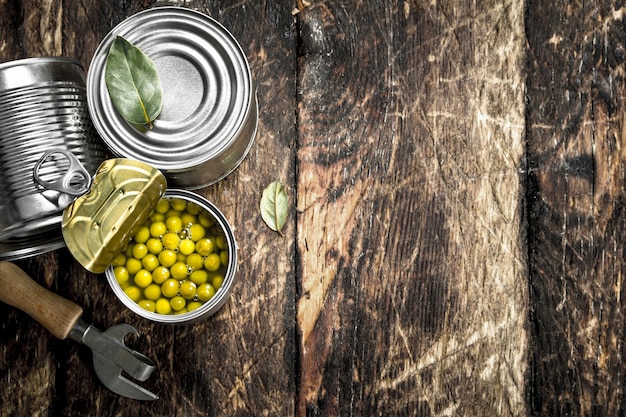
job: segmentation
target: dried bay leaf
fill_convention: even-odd
[[[115,108],[124,119],[133,124],[140,125],[147,125],[150,129],[154,120],[162,110],[162,89],[160,79],[155,65],[140,49],[130,43],[121,36],[117,36],[110,48],[106,61],[105,80],[111,100]]]
[[[276,181],[270,184],[263,192],[260,204],[261,215],[264,221],[267,225],[271,229],[280,233],[282,228],[285,224],[288,212],[288,197],[284,186],[280,182]]]

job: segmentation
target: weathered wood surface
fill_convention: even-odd
[[[624,336],[623,289],[625,212],[624,205],[626,138],[624,108],[625,11],[623,7],[605,3],[531,2],[528,6],[528,22],[535,27],[528,37],[528,170],[527,198],[529,210],[530,328],[532,346],[529,362],[528,385],[532,408],[538,415],[624,415],[626,408],[624,392]]]
[[[24,314],[0,304],[0,415],[296,416],[371,415],[459,416],[624,415],[624,389],[622,293],[624,156],[623,107],[625,37],[623,9],[609,4],[522,1],[480,2],[367,1],[87,1],[76,2],[0,0],[0,62],[31,56],[74,56],[87,67],[99,40],[122,19],[150,6],[172,4],[195,8],[221,21],[240,41],[258,84],[259,130],[252,151],[238,170],[219,184],[198,191],[217,204],[235,228],[240,253],[239,276],[231,299],[217,315],[191,326],[170,327],[149,323],[121,307],[102,277],[86,273],[64,249],[17,263],[44,285],[82,305],[86,315],[102,329],[124,321],[137,327],[142,336],[130,344],[157,361],[158,371],[144,386],[161,394],[155,403],[141,403],[115,396],[104,388],[92,372],[89,350],[66,341],[55,340]],[[292,210],[282,237],[263,226],[257,206],[262,189],[276,178],[289,186]]]
[[[361,8],[327,2],[311,4],[301,15],[302,57],[299,64],[300,80],[298,167],[298,247],[302,288],[297,310],[301,344],[298,415],[524,415],[525,336],[526,315],[525,251],[521,241],[522,192],[519,169],[523,154],[524,105],[522,72],[524,60],[523,8],[521,3],[489,8],[407,3],[400,10],[386,2]]]

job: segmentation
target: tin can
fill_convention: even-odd
[[[61,179],[71,177],[69,184],[76,185],[76,181],[82,181],[81,191],[87,190],[91,176],[106,156],[107,150],[95,132],[89,116],[84,71],[79,62],[68,58],[31,58],[0,64],[0,260],[12,260],[39,254],[65,246],[59,229],[63,209],[76,198],[76,193],[69,189],[48,187],[44,184],[61,184]],[[73,175],[75,166],[79,166],[80,178]]]
[[[108,268],[105,274],[110,285],[116,295],[126,307],[142,317],[156,322],[168,324],[182,324],[191,323],[209,317],[218,311],[227,301],[231,293],[237,268],[237,247],[232,228],[220,210],[205,198],[193,192],[181,189],[169,189],[165,192],[164,199],[178,199],[194,205],[205,211],[201,214],[207,215],[213,222],[213,226],[224,240],[227,247],[227,264],[223,271],[223,281],[213,296],[199,307],[181,314],[161,314],[149,311],[139,305],[136,300],[131,299],[116,279],[113,267]]]
[[[231,34],[215,20],[201,13],[183,7],[158,7],[135,14],[119,24],[102,40],[94,55],[87,76],[89,110],[96,129],[112,152],[118,156],[143,161],[161,170],[172,188],[197,189],[221,180],[238,167],[249,151],[257,131],[258,106],[248,61],[240,46]],[[112,105],[105,82],[105,65],[111,44],[117,36],[121,36],[142,50],[154,63],[159,73],[163,90],[163,109],[150,130],[140,129],[125,121]]]

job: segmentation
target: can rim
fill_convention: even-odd
[[[0,63],[0,96],[3,96],[10,92],[28,87],[48,86],[55,83],[59,84],[76,85],[76,83],[84,84],[84,69],[81,63],[77,60],[73,58],[63,57],[37,57],[33,58],[27,58]],[[76,68],[70,71],[66,69],[76,67]]]
[[[37,57],[23,58],[6,62],[0,63],[0,71],[6,70],[6,69],[19,66],[30,66],[34,64],[41,64],[60,63],[75,64],[83,68],[83,66],[79,60],[74,58],[68,57],[61,57],[46,56],[42,57]]]
[[[13,261],[39,255],[65,247],[65,243],[60,232],[60,217],[54,227],[48,228],[34,235],[30,234],[27,236],[15,236],[9,237],[0,241],[0,261]]]

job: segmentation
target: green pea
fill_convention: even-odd
[[[145,299],[146,300],[142,300],[138,301],[138,305],[144,309],[151,312],[155,312],[156,308],[156,304],[153,300],[149,300]]]
[[[173,310],[178,311],[182,310],[186,305],[186,300],[181,296],[175,296],[170,300],[170,304]]]
[[[215,253],[211,253],[205,258],[204,263],[204,267],[209,271],[216,271],[220,268],[221,262],[220,257],[219,255]]]
[[[200,301],[207,301],[213,297],[215,293],[215,290],[211,284],[206,283],[201,285],[200,285],[197,290],[197,296]]]
[[[161,289],[163,296],[170,298],[175,296],[178,294],[179,290],[179,284],[178,280],[171,278],[169,279],[168,279],[162,284]]]
[[[190,281],[185,281],[180,284],[180,288],[179,288],[181,296],[187,300],[191,300],[196,296],[197,290],[197,286],[194,282]]]

